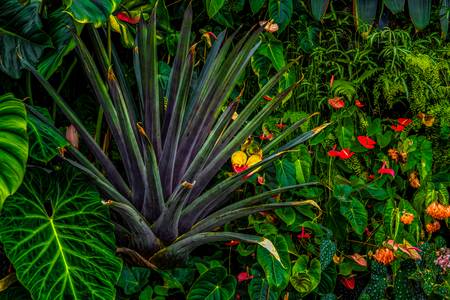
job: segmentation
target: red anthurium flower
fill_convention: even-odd
[[[368,149],[373,149],[375,147],[376,143],[375,141],[370,138],[366,136],[358,136],[357,138],[360,144],[364,147]]]
[[[271,101],[272,99],[273,98],[267,95],[264,95],[263,98],[264,100]]]
[[[339,157],[340,155],[340,151],[334,150],[336,149],[336,145],[334,145],[332,149],[333,150],[328,151],[328,155],[332,157]]]
[[[332,107],[336,109],[340,109],[344,107],[345,106],[345,102],[340,98],[339,97],[335,97],[328,100],[328,102]]]
[[[334,81],[334,74],[331,75],[330,84],[330,88],[332,88]]]
[[[351,158],[355,153],[350,150],[349,148],[344,148],[346,149],[342,149],[340,152],[339,158],[343,160]]]
[[[309,233],[305,232],[304,228],[302,225],[302,230],[300,234],[297,235],[297,238],[300,239],[309,239],[313,236]]]
[[[130,17],[127,12],[120,12],[117,14],[117,18],[122,21],[131,24],[136,24],[140,21],[140,17],[139,15],[135,17]]]
[[[275,124],[276,127],[282,130],[283,129],[287,126],[287,125],[280,122],[281,123]]]
[[[412,121],[412,119],[406,118],[398,118],[397,120],[399,124],[400,125],[405,126],[405,127],[409,125]]]
[[[395,176],[395,172],[394,170],[390,168],[386,168],[386,164],[388,164],[384,161],[381,167],[378,171],[379,174],[387,174],[392,176],[393,177]]]
[[[391,127],[394,131],[399,132],[404,131],[402,130],[406,127],[405,126],[398,124],[400,125],[391,125]]]
[[[369,180],[373,180],[375,177],[375,175],[373,174],[369,175],[368,178]]]
[[[346,278],[341,276],[340,281],[345,287],[345,288],[353,290],[355,287],[355,278],[353,277]]]
[[[235,173],[239,173],[244,171],[249,167],[246,165],[241,165],[243,166],[236,165],[232,165],[233,170]]]
[[[362,108],[366,105],[363,103],[359,100],[355,100],[355,104],[358,108]]]
[[[240,243],[240,241],[236,240],[232,240],[224,244],[227,246],[231,246],[229,247],[234,246],[241,244]]]
[[[242,272],[237,275],[237,279],[239,283],[245,281],[250,280],[254,278],[254,276],[249,274],[250,273],[244,272]]]
[[[262,140],[272,140],[273,136],[273,134],[272,133],[264,134],[264,133],[262,134],[258,137]]]

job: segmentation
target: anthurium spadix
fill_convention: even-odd
[[[97,55],[98,65],[81,39],[75,35],[79,56],[100,105],[104,111],[106,121],[121,158],[121,162],[113,162],[91,136],[75,113],[48,82],[28,64],[24,62],[42,84],[77,131],[82,141],[99,163],[94,165],[77,149],[69,144],[65,157],[67,161],[90,176],[104,195],[103,203],[118,213],[115,222],[128,233],[129,243],[121,246],[131,249],[141,257],[149,258],[152,263],[159,264],[163,258],[186,255],[194,248],[205,243],[217,241],[240,240],[259,244],[277,256],[272,243],[264,238],[229,232],[210,232],[219,226],[252,213],[289,206],[316,205],[311,201],[268,203],[273,195],[303,187],[314,183],[299,184],[270,191],[233,203],[231,194],[256,170],[261,170],[287,152],[320,132],[327,124],[300,134],[284,145],[279,144],[293,134],[309,117],[298,122],[271,141],[262,150],[261,159],[244,170],[218,183],[211,181],[238,148],[284,100],[297,84],[274,96],[272,100],[261,102],[261,98],[269,93],[289,67],[288,65],[266,83],[244,107],[239,107],[239,100],[230,99],[231,93],[254,53],[260,45],[260,36],[265,27],[256,28],[247,33],[238,42],[233,43],[236,33],[227,36],[226,31],[218,35],[200,71],[196,71],[196,54],[191,38],[192,8],[188,7],[185,13],[180,33],[177,52],[172,65],[166,93],[162,95],[158,83],[158,63],[156,33],[156,13],[152,14],[148,22],[141,19],[137,27],[136,47],[134,51],[134,68],[138,90],[132,91],[117,54],[113,47],[110,60],[99,32],[93,26],[89,29]]]

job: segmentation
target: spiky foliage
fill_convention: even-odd
[[[181,30],[177,53],[173,63],[166,94],[161,96],[158,84],[158,70],[156,28],[156,13],[152,14],[149,22],[142,21],[138,24],[136,47],[134,51],[134,63],[139,95],[132,94],[117,54],[113,49],[111,62],[99,34],[94,28],[90,31],[98,58],[100,70],[84,44],[76,35],[77,48],[88,79],[104,112],[111,133],[121,157],[125,178],[121,174],[118,167],[107,157],[63,99],[56,93],[52,86],[29,65],[28,67],[43,85],[69,120],[76,126],[84,142],[101,166],[100,170],[75,148],[70,148],[66,160],[91,176],[108,198],[103,202],[121,215],[117,221],[121,228],[127,230],[130,241],[128,246],[154,262],[163,257],[188,254],[192,249],[204,243],[235,238],[260,244],[276,254],[270,241],[255,236],[225,232],[210,232],[215,228],[238,218],[260,211],[289,206],[316,204],[311,201],[300,201],[285,203],[263,203],[273,195],[298,188],[306,184],[280,188],[229,204],[230,194],[258,169],[265,167],[287,151],[302,143],[322,130],[326,124],[296,137],[283,146],[278,144],[309,118],[299,121],[265,147],[262,161],[218,183],[212,184],[212,180],[236,149],[269,115],[293,89],[295,85],[282,92],[261,108],[261,98],[273,88],[287,68],[283,69],[266,84],[240,112],[237,118],[233,120],[233,116],[238,108],[239,100],[229,101],[230,95],[251,57],[259,45],[262,28],[252,30],[233,46],[234,34],[227,38],[225,32],[221,33],[212,47],[203,67],[194,82],[195,46],[191,46],[191,34],[192,11],[190,7],[186,11]]]

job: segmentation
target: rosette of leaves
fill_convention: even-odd
[[[279,256],[273,245],[268,239],[250,235],[227,232],[214,232],[214,229],[236,219],[256,212],[289,206],[316,205],[314,201],[298,201],[274,203],[265,203],[272,195],[299,188],[306,184],[298,184],[276,189],[230,204],[231,193],[256,171],[269,165],[283,154],[320,132],[327,124],[296,136],[286,144],[279,146],[281,142],[310,118],[302,118],[265,146],[262,161],[220,182],[211,181],[247,137],[253,133],[270,113],[288,96],[296,84],[281,92],[268,102],[260,100],[277,84],[289,66],[283,68],[263,86],[233,120],[240,100],[230,101],[230,96],[252,56],[259,47],[262,28],[258,28],[248,33],[232,47],[235,33],[226,39],[226,31],[219,34],[202,69],[197,75],[194,71],[195,59],[195,46],[191,45],[192,10],[190,5],[185,13],[176,54],[168,81],[166,94],[162,96],[158,83],[159,78],[156,31],[156,7],[148,22],[142,20],[138,23],[134,63],[137,86],[137,96],[133,94],[115,50],[111,49],[111,61],[100,35],[92,26],[90,32],[96,50],[99,68],[82,40],[74,34],[79,55],[93,89],[102,108],[111,133],[120,155],[122,165],[114,164],[92,137],[75,113],[48,82],[29,64],[25,63],[49,93],[64,114],[77,129],[87,148],[98,161],[98,165],[94,165],[86,156],[69,145],[66,160],[90,176],[108,199],[103,202],[117,213],[115,220],[126,233],[122,240],[128,241],[125,246],[132,249],[135,257],[144,264],[143,257],[149,257],[151,262],[158,265],[174,261],[167,258],[184,258],[197,246],[210,242],[237,239],[261,245],[279,260]]]

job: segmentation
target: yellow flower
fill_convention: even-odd
[[[261,156],[257,155],[252,155],[248,158],[247,162],[247,166],[249,167],[255,164],[261,162],[259,161],[263,161],[262,160]]]
[[[242,151],[237,151],[233,153],[231,159],[232,165],[238,166],[242,166],[246,164],[247,160],[247,155]]]

